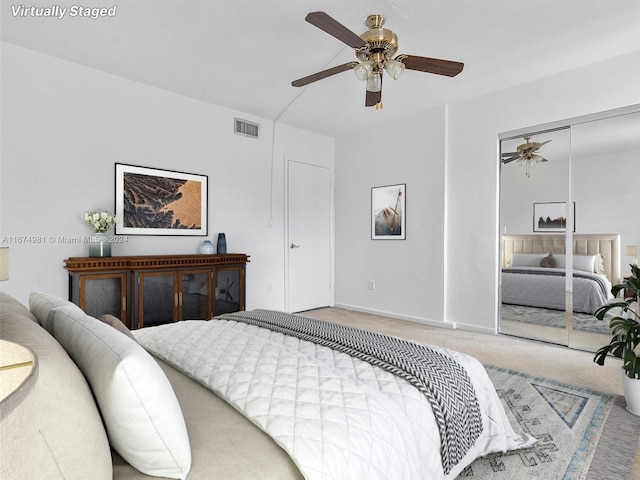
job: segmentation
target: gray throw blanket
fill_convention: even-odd
[[[423,344],[296,315],[266,310],[255,310],[222,315],[215,318],[243,322],[265,328],[331,348],[368,362],[403,378],[420,390],[431,404],[441,437],[441,453],[443,468],[446,475],[461,460],[480,435],[483,429],[481,414],[475,391],[466,370],[450,357]]]

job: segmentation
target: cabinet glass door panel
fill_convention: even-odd
[[[145,327],[173,322],[177,318],[178,300],[178,291],[176,288],[176,273],[172,272],[150,272],[139,274],[139,288],[138,309],[139,327]]]
[[[118,274],[101,274],[80,276],[80,306],[87,314],[96,318],[105,314],[110,314],[122,320],[126,323],[126,273],[120,273]]]
[[[212,314],[210,305],[211,291],[211,270],[205,270],[203,271],[180,272],[181,282],[180,294],[181,320],[207,320],[211,318]]]
[[[214,314],[217,315],[244,310],[243,297],[244,280],[242,268],[220,268],[216,270],[216,278],[214,298],[215,303]]]

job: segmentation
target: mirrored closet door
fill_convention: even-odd
[[[566,252],[565,248],[567,223],[566,206],[569,199],[568,187],[570,176],[570,131],[568,127],[559,130],[529,133],[501,141],[500,215],[501,261],[501,291],[500,332],[559,344],[568,345],[568,318],[566,314],[566,279],[561,261]],[[565,218],[565,223],[556,223],[561,215]],[[550,261],[548,268],[540,267]]]
[[[500,248],[499,329],[502,333],[560,344],[583,350],[594,351],[609,340],[608,324],[592,316],[596,308],[611,299],[610,288],[630,272],[629,264],[634,259],[624,255],[640,245],[640,222],[636,210],[638,177],[640,173],[640,109],[636,106],[503,135],[500,142]]]

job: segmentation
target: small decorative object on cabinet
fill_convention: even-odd
[[[103,233],[95,233],[89,240],[89,257],[111,257],[111,244],[107,235]]]
[[[94,234],[89,241],[89,257],[111,257],[111,246],[109,238],[105,233],[115,226],[117,219],[114,215],[104,210],[93,210],[83,213],[83,219],[86,225],[90,227]]]
[[[218,234],[217,245],[217,254],[226,254],[227,250],[226,239],[225,233],[220,233]]]
[[[65,268],[69,273],[69,299],[78,305],[88,314],[97,317],[107,313],[119,318],[131,329],[189,319],[207,320],[218,314],[245,310],[245,270],[250,257],[246,254],[204,255],[189,255],[130,256],[103,258],[70,258],[65,260]]]
[[[200,254],[213,254],[214,252],[214,247],[211,241],[209,240],[204,240],[200,248]]]

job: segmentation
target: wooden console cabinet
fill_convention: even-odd
[[[175,255],[129,256],[96,258],[92,257],[73,257],[65,260],[65,268],[69,273],[69,300],[81,307],[87,314],[97,317],[104,314],[110,314],[119,318],[132,329],[190,319],[209,319],[219,314],[245,310],[245,274],[249,256],[245,254],[210,255]]]

